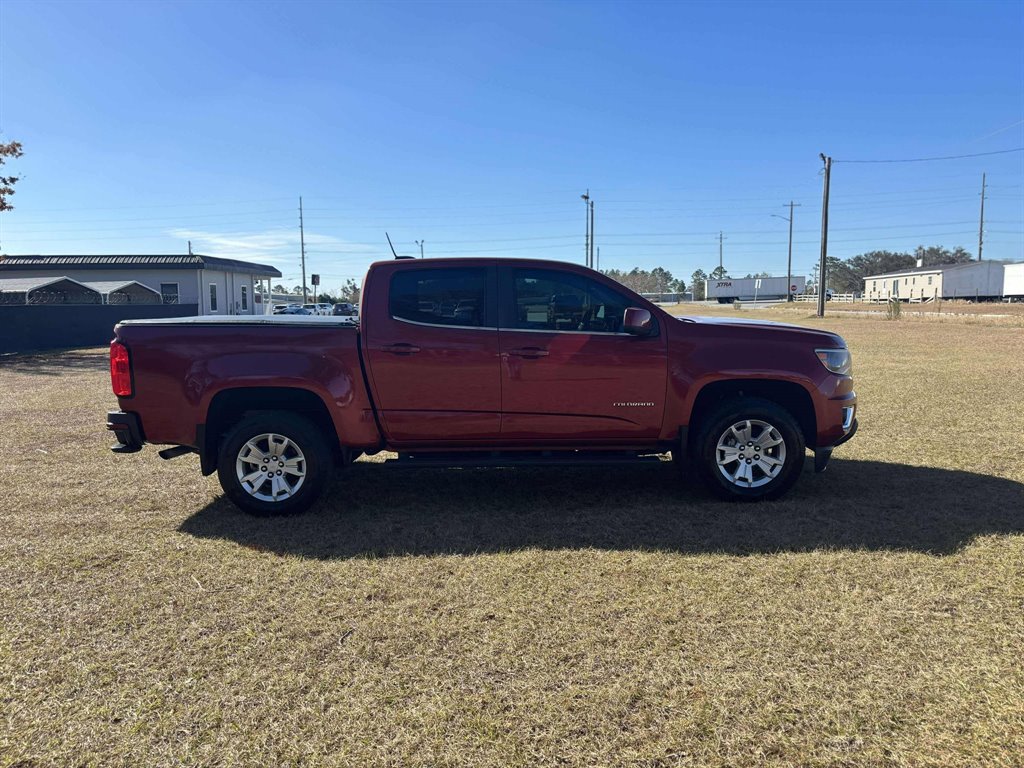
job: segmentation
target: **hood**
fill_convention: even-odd
[[[845,341],[837,334],[823,330],[781,322],[765,320],[727,317],[692,316],[681,316],[677,318],[683,322],[718,328],[727,332],[731,330],[747,335],[762,332],[773,336],[784,335],[796,340],[802,338],[810,343],[821,344],[829,346],[846,347]]]

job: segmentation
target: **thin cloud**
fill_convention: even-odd
[[[216,232],[194,229],[175,228],[168,231],[168,235],[180,240],[190,240],[194,252],[215,256],[240,259],[272,265],[286,272],[294,272],[299,266],[301,245],[299,232],[289,229],[276,229],[259,232]],[[369,262],[384,255],[379,247],[361,243],[351,242],[329,235],[309,231],[305,236],[307,261],[315,260],[320,263],[343,262],[347,267],[355,262]]]

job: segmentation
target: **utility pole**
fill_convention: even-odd
[[[300,245],[302,273],[303,303],[308,303],[308,295],[306,281],[306,266],[305,259],[304,236],[304,226],[303,215],[302,198],[300,195],[299,200],[300,226]]]
[[[789,204],[790,211],[789,220],[789,238],[787,268],[787,302],[793,302],[792,287],[792,257],[793,235],[794,207],[799,207],[800,204],[796,204],[791,200]]]
[[[787,268],[787,302],[793,302],[792,287],[792,254],[794,207],[802,206],[792,201],[787,205],[790,209],[790,214],[788,218],[778,214],[770,214],[771,216],[785,220],[789,223],[789,242]]]
[[[979,226],[978,249],[978,261],[982,261],[983,234],[984,220],[984,211],[986,188],[986,175],[983,171],[981,198],[981,205]]]
[[[825,309],[827,277],[826,265],[828,226],[828,218],[830,183],[830,175],[832,158],[820,152],[820,157],[824,164],[821,242],[821,248],[818,275],[817,317],[822,318],[825,314]]]
[[[584,202],[585,206],[585,266],[590,266],[590,227],[589,206],[590,198],[588,189],[586,193],[580,196]]]
[[[601,248],[597,247],[596,252],[596,267],[599,272],[600,270],[600,249]]]
[[[590,241],[589,266],[594,269],[595,261],[594,255],[595,243],[594,220],[594,202],[591,198],[589,205]]]
[[[417,241],[413,241],[419,246],[421,253],[421,259],[424,258],[424,245],[425,241],[423,240],[415,240]]]
[[[722,232],[720,230],[719,239],[719,252],[720,260],[719,269],[723,271],[723,243],[724,237]]]

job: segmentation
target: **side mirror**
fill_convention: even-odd
[[[628,334],[639,336],[645,336],[651,333],[654,324],[652,316],[649,310],[641,308],[631,307],[624,310],[623,329]]]

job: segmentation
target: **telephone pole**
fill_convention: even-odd
[[[778,214],[771,214],[771,216],[785,220],[789,223],[789,242],[787,268],[787,302],[793,302],[792,287],[792,254],[794,207],[801,207],[801,204],[797,204],[791,200],[788,206],[790,209],[790,214],[788,218]]]
[[[594,268],[595,264],[594,252],[595,246],[594,217],[594,202],[592,198],[589,202],[590,241],[589,262],[590,268]]]
[[[589,203],[590,203],[589,188],[581,197],[585,204],[585,266],[590,266],[590,226]]]
[[[986,175],[983,171],[981,198],[981,204],[979,226],[978,249],[978,261],[982,261],[983,234],[984,220],[984,211],[986,188]]]
[[[596,267],[599,272],[600,270],[600,249],[601,248],[597,247],[596,252]]]
[[[817,317],[824,317],[825,309],[827,277],[826,265],[828,226],[828,217],[830,182],[830,175],[832,158],[820,152],[820,157],[824,164],[821,242],[821,248],[818,275]]]
[[[789,204],[790,211],[789,220],[789,238],[787,268],[787,302],[793,302],[792,287],[792,257],[793,235],[794,207],[799,207],[801,204],[796,204],[791,200]]]
[[[724,237],[722,231],[720,231],[719,238],[719,255],[720,259],[719,269],[723,271],[723,243]]]
[[[415,240],[417,241],[413,241],[419,246],[421,253],[421,259],[424,258],[424,246],[425,240]]]
[[[306,266],[305,259],[304,236],[304,228],[303,215],[302,198],[300,195],[299,200],[300,226],[300,245],[302,273],[303,303],[308,303],[308,297],[306,281]]]

